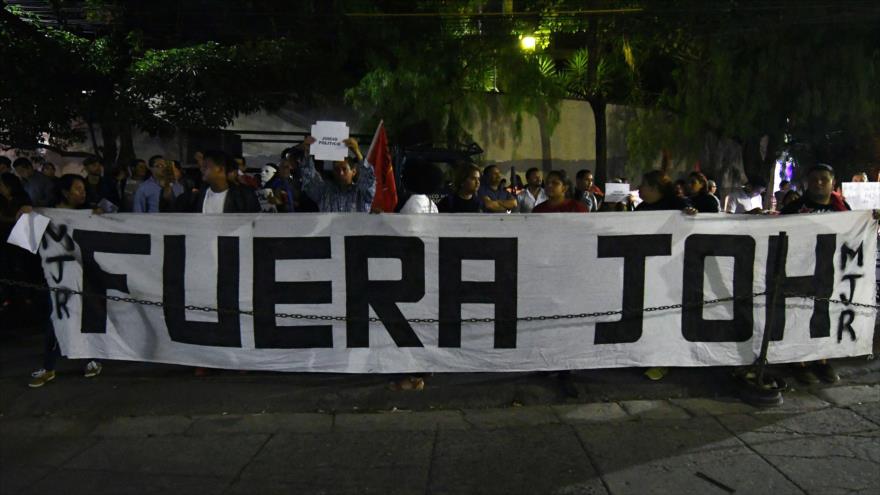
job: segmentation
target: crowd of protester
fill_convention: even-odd
[[[58,177],[54,164],[45,162],[38,171],[27,157],[12,161],[0,155],[0,215],[5,239],[17,216],[33,207],[89,209],[97,213],[131,212],[136,213],[182,212],[210,214],[230,213],[375,212],[372,204],[376,191],[376,175],[372,166],[366,163],[356,140],[347,139],[348,158],[318,167],[308,151],[314,139],[308,136],[300,146],[283,150],[279,163],[266,163],[255,176],[248,173],[246,158],[210,150],[194,153],[200,177],[188,177],[179,162],[158,155],[109,168],[95,156],[84,159],[84,175],[65,174]],[[573,182],[564,170],[544,171],[534,167],[525,172],[525,185],[515,176],[509,185],[496,164],[481,169],[471,163],[460,163],[451,170],[451,182],[439,166],[418,157],[407,162],[401,176],[404,194],[398,212],[404,214],[465,213],[579,213],[629,211],[678,210],[690,215],[705,213],[754,214],[784,214],[844,211],[851,209],[835,186],[835,169],[822,164],[811,167],[803,177],[803,188],[785,180],[772,196],[771,209],[765,209],[766,181],[753,177],[720,200],[715,182],[696,170],[676,182],[665,171],[653,170],[642,175],[639,186],[622,202],[607,202],[590,169],[577,171]],[[51,322],[46,329],[46,349],[43,367],[34,373],[29,386],[38,387],[54,379],[55,361],[59,353]],[[805,383],[838,380],[835,370],[826,362],[799,365],[797,369],[798,378]],[[2,271],[4,278],[27,278],[15,261],[23,257],[5,242]],[[97,376],[102,364],[91,360],[86,367],[85,376]],[[650,368],[645,375],[656,381],[667,373],[665,368]],[[410,377],[401,388],[418,388],[424,384],[421,377]],[[856,182],[869,181],[867,174],[859,173],[851,178]],[[622,177],[608,182],[627,183]],[[576,393],[570,383],[566,390]],[[564,383],[569,374],[561,373]]]

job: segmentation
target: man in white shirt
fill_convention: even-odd
[[[746,184],[741,188],[733,191],[726,196],[724,212],[729,213],[744,213],[759,214],[763,212],[763,200],[762,195],[766,189],[766,182],[759,178],[750,178]]]
[[[203,178],[206,185],[199,191],[189,191],[179,197],[176,203],[176,211],[210,214],[231,213],[255,213],[260,211],[259,203],[254,192],[251,188],[229,183],[228,174],[236,169],[236,163],[221,151],[205,151],[204,155]]]
[[[526,178],[527,186],[517,197],[518,212],[523,213],[531,213],[535,206],[544,202],[548,199],[543,187],[543,176],[542,171],[537,168],[530,168],[526,173]]]

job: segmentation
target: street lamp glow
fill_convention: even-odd
[[[520,41],[521,49],[527,51],[531,51],[535,50],[536,44],[536,38],[533,36],[523,36]]]

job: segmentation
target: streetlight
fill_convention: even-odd
[[[521,38],[520,43],[521,49],[525,51],[534,51],[536,47],[536,37],[529,35]]]

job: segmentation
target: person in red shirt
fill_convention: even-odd
[[[571,197],[571,193],[574,189],[572,183],[563,170],[556,170],[547,174],[545,181],[545,190],[548,197],[548,200],[538,205],[533,209],[532,213],[562,213],[566,212],[587,213],[588,211],[586,206],[583,202],[576,200]]]

